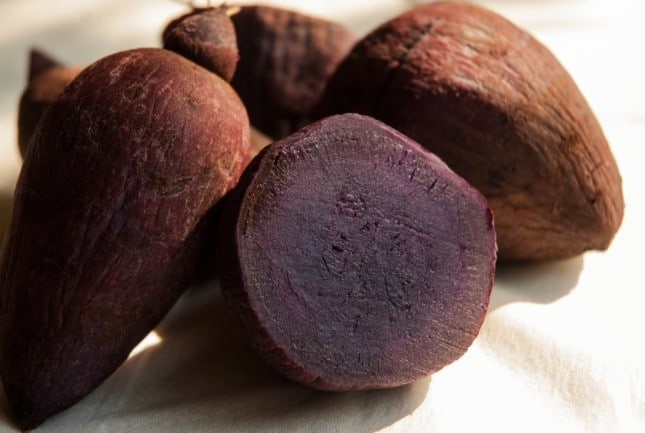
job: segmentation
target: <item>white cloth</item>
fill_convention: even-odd
[[[276,376],[253,353],[235,321],[212,286],[191,290],[114,375],[77,405],[41,425],[39,432],[179,432],[494,432],[645,432],[645,312],[644,255],[645,117],[642,104],[645,99],[645,59],[642,48],[645,35],[641,21],[644,9],[639,1],[568,0],[549,2],[499,0],[484,3],[528,30],[551,49],[571,73],[590,102],[607,135],[623,175],[626,210],[624,224],[607,253],[592,252],[566,261],[499,268],[489,313],[479,337],[464,357],[427,379],[399,389],[367,392],[333,393],[314,391]],[[160,1],[2,0],[0,8],[0,233],[6,229],[13,189],[20,165],[16,142],[16,107],[25,81],[28,48],[38,46],[70,64],[84,64],[115,51],[138,46],[158,46],[160,30],[167,20],[184,9],[178,2]],[[274,2],[344,22],[360,34],[415,3],[402,1],[292,1]],[[14,431],[4,396],[0,390],[0,432]]]

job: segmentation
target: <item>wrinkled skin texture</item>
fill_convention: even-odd
[[[47,109],[66,87],[80,72],[82,68],[65,66],[38,50],[32,50],[30,54],[28,84],[20,99],[18,118],[18,143],[21,156],[24,158],[30,141],[38,123]]]
[[[20,428],[32,428],[51,415],[65,409],[94,389],[124,361],[130,351],[163,317],[189,283],[203,246],[202,237],[207,230],[211,209],[236,182],[248,157],[249,123],[241,101],[225,81],[178,55],[161,49],[139,49],[110,55],[85,69],[52,105],[38,126],[31,150],[27,153],[17,185],[14,212],[0,263],[0,372],[9,403]]]
[[[484,198],[440,160],[403,135],[372,118],[351,114],[329,117],[267,147],[252,162],[224,205],[220,228],[222,246],[219,256],[222,289],[236,310],[256,350],[278,372],[291,379],[325,390],[351,390],[396,387],[426,376],[462,356],[478,334],[488,306],[494,275],[496,248],[492,216]]]
[[[589,106],[572,79],[552,54],[528,34],[494,13],[472,5],[455,3],[435,3],[416,7],[378,28],[359,42],[331,79],[317,111],[319,118],[333,113],[358,112],[374,116],[414,139],[436,154],[485,195],[494,211],[501,259],[508,261],[544,260],[570,257],[591,249],[606,249],[621,224],[624,207],[620,174],[603,133]]]
[[[355,42],[354,36],[340,24],[286,10],[264,6],[246,6],[231,17],[235,26],[240,56],[240,60],[232,84],[246,105],[252,125],[273,139],[284,137],[308,122],[308,112],[318,100],[328,78]]]
[[[234,73],[239,57],[235,31],[233,24],[227,13],[228,8],[225,6],[215,8],[196,9],[170,22],[164,31],[162,36],[164,48],[174,51],[215,73],[227,81],[230,81]]]

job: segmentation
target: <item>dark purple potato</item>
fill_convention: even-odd
[[[222,79],[178,55],[161,49],[138,49],[110,55],[85,69],[52,105],[39,124],[17,184],[14,209],[0,264],[0,372],[7,398],[20,428],[33,428],[52,415],[68,407],[94,389],[124,361],[133,347],[157,324],[188,285],[203,247],[203,235],[209,228],[209,211],[236,182],[248,157],[249,125],[244,107],[232,88]]]
[[[460,357],[475,339],[486,313],[493,282],[496,248],[492,214],[484,198],[445,164],[410,139],[374,119],[354,114],[329,117],[265,148],[251,164],[225,206],[220,229],[228,247],[219,249],[223,290],[236,309],[257,351],[281,374],[314,387],[329,390],[351,390],[400,386],[428,375]]]
[[[486,196],[494,212],[501,259],[508,261],[544,260],[573,256],[590,249],[606,249],[621,224],[624,207],[620,174],[603,132],[585,99],[568,73],[551,53],[531,36],[500,16],[476,6],[462,3],[434,3],[419,6],[384,24],[360,41],[330,79],[318,111],[320,118],[336,113],[355,112],[372,115],[414,139],[438,156]]]
[[[18,118],[18,142],[20,153],[23,159],[27,151],[28,145],[39,121],[46,110],[67,86],[80,72],[83,68],[64,66],[41,51],[34,49],[30,52],[30,57],[28,77],[29,82],[20,99]]]
[[[196,8],[191,12],[180,17],[170,22],[165,29],[162,36],[164,48],[174,51],[217,74],[229,82],[234,74],[239,57],[234,26],[228,14],[229,9],[226,5],[214,8]]]
[[[244,6],[231,17],[235,26],[240,57],[232,84],[246,105],[252,125],[265,134],[275,139],[284,137],[308,122],[308,112],[318,100],[328,78],[342,59],[349,51],[356,39],[343,25],[287,10],[265,6]]]

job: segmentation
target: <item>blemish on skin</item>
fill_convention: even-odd
[[[359,194],[345,191],[339,193],[336,204],[336,210],[339,215],[353,217],[361,217],[365,215],[366,207],[365,200]]]
[[[197,103],[194,99],[190,97],[186,97],[184,101],[185,101],[186,108],[187,107],[194,110],[195,109],[197,108]]]
[[[145,98],[148,92],[148,87],[145,83],[139,82],[135,82],[125,89],[123,96],[128,102],[132,102],[143,99]]]

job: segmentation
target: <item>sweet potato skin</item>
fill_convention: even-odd
[[[295,131],[308,122],[309,111],[319,99],[328,78],[355,42],[353,34],[340,24],[289,10],[265,6],[241,6],[240,11],[231,15],[235,28],[240,55],[240,60],[232,84],[247,107],[252,125],[265,134],[274,139],[282,138]]]
[[[374,116],[414,139],[436,154],[486,196],[495,214],[501,261],[524,261],[566,258],[591,249],[606,249],[620,226],[624,207],[620,173],[598,121],[571,77],[549,50],[528,34],[497,14],[474,5],[446,2],[419,6],[384,24],[358,43],[330,79],[316,117],[345,112],[357,112]]]
[[[227,13],[227,5],[214,8],[197,8],[192,11],[173,20],[166,27],[162,35],[163,44],[164,48],[174,51],[193,61],[230,82],[235,70],[239,57],[235,31],[233,24]]]
[[[218,200],[235,184],[248,157],[249,125],[244,106],[227,83],[177,54],[158,49],[137,49],[108,56],[85,69],[55,102],[40,123],[17,184],[14,212],[0,262],[0,372],[9,403],[21,428],[31,428],[77,401],[97,386],[124,361],[132,348],[159,322],[189,283],[202,247],[202,236],[209,228],[209,213]]]

